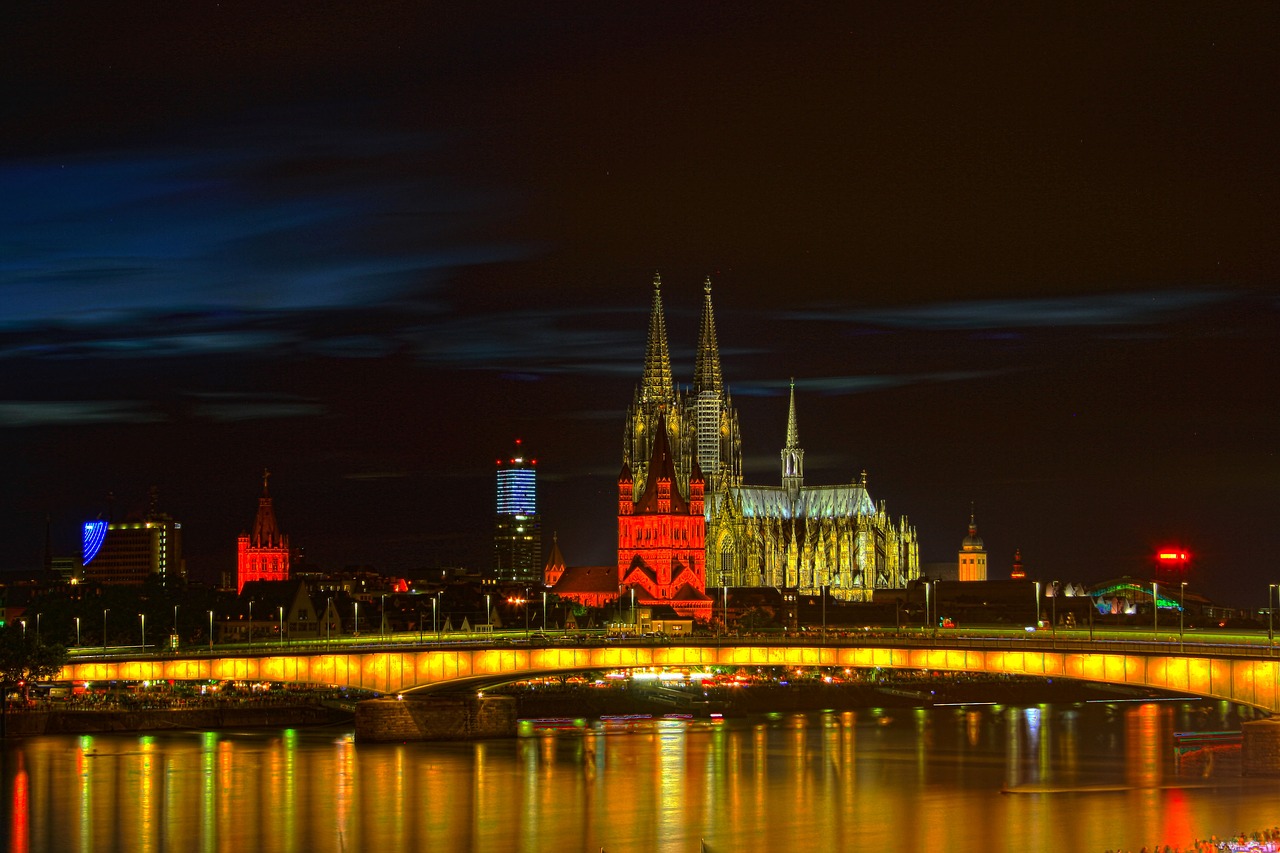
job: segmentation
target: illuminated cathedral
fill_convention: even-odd
[[[794,381],[791,390],[778,485],[744,485],[738,416],[722,377],[709,279],[704,284],[704,300],[695,360],[694,383],[686,396],[678,393],[672,376],[659,277],[655,277],[643,376],[627,414],[623,445],[623,470],[619,480],[619,583],[623,588],[641,584],[652,603],[671,603],[680,612],[693,612],[692,603],[680,608],[678,596],[704,598],[706,586],[770,586],[814,594],[826,587],[834,598],[869,601],[874,588],[901,588],[919,576],[918,541],[905,516],[895,521],[869,496],[866,473],[846,484],[806,486],[797,423]],[[642,582],[649,577],[672,578],[672,583]]]

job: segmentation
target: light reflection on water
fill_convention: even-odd
[[[1211,776],[1179,776],[1171,739],[1174,730],[1221,727],[1223,709],[1165,704],[1068,707],[1045,706],[870,710],[769,716],[745,721],[660,720],[578,724],[545,732],[526,725],[523,738],[463,744],[355,744],[350,735],[325,730],[248,733],[64,736],[27,739],[0,745],[0,850],[23,851],[317,851],[631,851],[732,851],[874,850],[1095,851],[1169,844],[1185,847],[1195,838],[1259,829],[1277,822],[1272,786],[1242,784],[1237,763],[1219,762]]]

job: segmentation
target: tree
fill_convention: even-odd
[[[42,643],[35,636],[29,636],[16,625],[11,624],[0,629],[0,693],[7,699],[8,689],[15,685],[21,687],[24,699],[32,681],[52,678],[60,672],[68,658],[68,651],[63,645]]]

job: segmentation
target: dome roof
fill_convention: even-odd
[[[962,540],[962,550],[967,551],[980,551],[984,549],[984,544],[982,539],[977,534],[976,520],[972,514],[971,515],[968,531],[968,535]]]

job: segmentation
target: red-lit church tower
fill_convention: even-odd
[[[242,533],[238,540],[237,593],[241,591],[246,582],[259,580],[272,581],[284,581],[289,579],[290,557],[288,537],[280,533],[268,489],[269,472],[264,470],[262,495],[252,533]]]
[[[670,605],[680,616],[701,620],[710,619],[712,601],[705,593],[705,549],[704,478],[695,460],[690,474],[687,497],[681,492],[675,459],[671,450],[664,417],[660,415],[656,427],[651,454],[646,467],[647,476],[639,496],[635,498],[635,485],[630,464],[625,462],[619,477],[618,562],[620,589],[635,590],[637,606]]]

